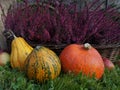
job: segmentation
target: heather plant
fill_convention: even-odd
[[[10,8],[6,16],[5,15],[5,19],[4,23],[6,30],[12,30],[17,36],[21,36],[25,38],[28,42],[40,44],[61,44],[66,43],[64,44],[75,43],[84,43],[86,42],[94,44],[112,44],[119,43],[120,39],[120,23],[116,20],[113,18],[116,16],[120,16],[120,14],[115,7],[108,6],[106,9],[102,8],[103,2],[100,2],[100,0],[94,0],[93,2],[89,3],[85,3],[85,6],[79,11],[77,8],[77,3],[64,4],[62,1],[58,0],[50,0],[46,2],[43,2],[39,0],[37,0],[33,3],[29,3],[28,0],[21,0],[24,2],[21,2],[17,3]]]

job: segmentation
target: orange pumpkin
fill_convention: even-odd
[[[61,62],[63,71],[66,72],[73,72],[75,74],[79,74],[81,71],[84,75],[88,75],[93,76],[94,73],[95,77],[99,79],[100,78],[101,78],[104,72],[104,64],[101,56],[95,48],[90,45],[90,44],[87,43],[83,45],[73,44],[66,46],[60,54],[60,57],[59,55]]]

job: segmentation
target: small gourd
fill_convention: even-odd
[[[13,41],[12,39],[11,48],[10,63],[12,67],[12,68],[16,68],[20,70],[24,70],[24,63],[27,57],[31,52],[33,49],[22,37],[17,37],[12,33],[14,37]]]
[[[60,73],[61,69],[61,64],[59,58],[56,54],[56,53],[49,49],[49,48],[42,46],[37,46],[31,53],[27,58],[25,62],[25,71],[29,79],[31,79],[35,80],[40,83],[45,82],[47,80],[56,78]]]
[[[104,64],[101,56],[97,50],[89,44],[87,43],[83,45],[75,44],[73,44],[66,46],[63,50],[60,55],[60,57],[62,68],[64,72],[71,72],[75,74],[79,74],[81,72],[85,75],[93,76],[95,73],[95,77],[98,79],[100,79],[102,76],[104,72]]]

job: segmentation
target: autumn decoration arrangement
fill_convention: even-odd
[[[42,83],[48,80],[54,79],[60,75],[61,71],[62,71],[65,73],[72,73],[76,75],[77,75],[82,72],[83,74],[84,75],[92,77],[95,76],[96,79],[100,79],[103,76],[105,68],[109,68],[107,66],[109,65],[110,67],[110,64],[106,62],[104,62],[104,60],[98,51],[88,43],[82,44],[71,44],[67,46],[61,51],[60,56],[57,56],[57,54],[55,52],[44,46],[37,46],[34,48],[27,43],[22,37],[16,37],[12,31],[11,31],[13,35],[14,39],[12,40],[11,47],[12,48],[11,51],[9,60],[10,64],[13,69],[17,69],[26,73],[27,77],[31,80],[35,80],[40,83]],[[111,70],[115,68],[115,67],[110,68],[109,66],[110,70]],[[108,61],[110,62],[114,65],[109,59]]]
[[[99,3],[99,0],[95,0],[94,2],[87,4],[79,12],[75,3],[69,4],[60,3],[56,0],[52,2],[54,0],[44,3],[40,3],[39,0],[36,0],[36,2],[31,4],[26,1],[16,4],[10,8],[5,19],[4,25],[5,25],[6,32],[10,32],[12,38],[10,46],[11,50],[8,57],[6,54],[6,58],[2,57],[1,54],[4,53],[5,55],[5,51],[1,51],[0,56],[0,66],[7,58],[5,65],[9,62],[12,69],[16,69],[21,72],[24,72],[28,78],[28,79],[38,81],[36,82],[43,83],[47,81],[55,79],[60,76],[59,75],[63,73],[67,73],[77,75],[81,73],[86,76],[90,77],[94,76],[97,80],[101,80],[104,76],[105,69],[114,70],[116,66],[107,58],[102,56],[99,52],[92,44],[102,45],[103,44],[118,44],[120,40],[120,24],[115,17],[116,15],[120,15],[114,7],[109,7],[105,9],[101,7],[102,3]],[[64,44],[68,44],[61,51],[59,55],[56,54],[56,52],[47,47],[41,44]],[[33,48],[33,43],[37,45]],[[98,5],[95,7],[96,3]]]

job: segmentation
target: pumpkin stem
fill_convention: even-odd
[[[84,46],[84,48],[88,50],[92,47],[89,43],[85,43]]]
[[[35,49],[38,50],[40,50],[38,49],[42,47],[39,45],[40,46],[36,46]]]
[[[9,30],[9,32],[14,36],[12,37],[16,38],[16,35],[12,32],[14,31]]]

